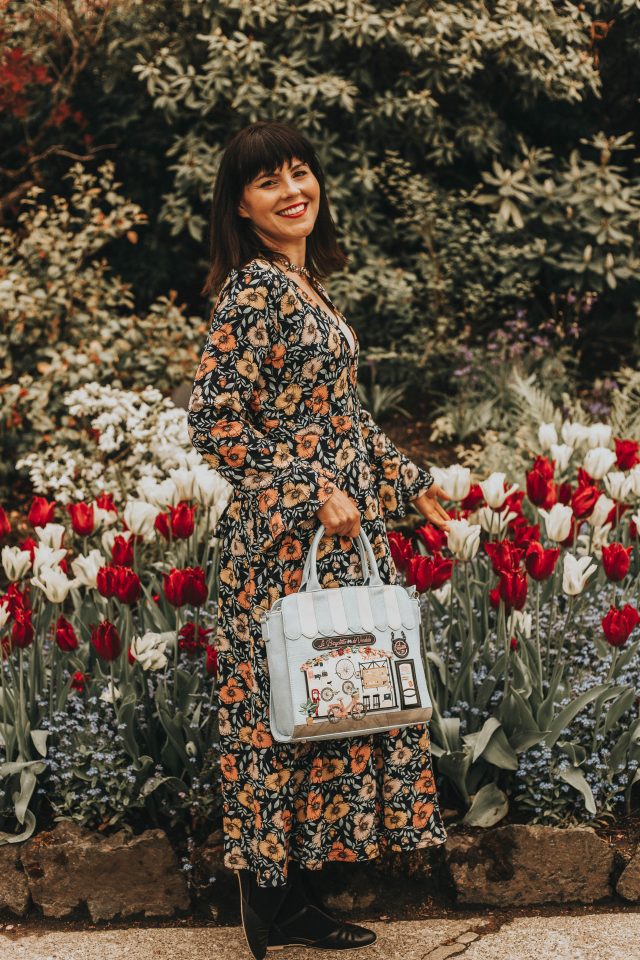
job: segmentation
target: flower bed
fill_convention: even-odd
[[[216,522],[228,499],[229,486],[187,444],[183,413],[153,391],[137,394],[89,385],[66,399],[75,419],[73,444],[56,443],[54,459],[32,454],[27,462],[37,494],[25,519],[2,516],[2,565],[7,583],[0,604],[2,652],[0,716],[3,842],[22,840],[53,819],[69,819],[84,827],[142,832],[148,825],[178,831],[189,847],[219,820],[215,702],[217,574]],[[612,440],[610,427],[557,422],[539,427],[540,451],[520,488],[499,472],[476,484],[463,466],[432,470],[451,501],[453,520],[448,536],[426,523],[410,534],[392,531],[389,538],[399,575],[422,593],[424,650],[434,708],[430,729],[442,805],[455,809],[466,825],[488,827],[508,817],[533,823],[569,825],[631,809],[640,758],[638,641],[630,638],[638,621],[640,459],[636,442]]]

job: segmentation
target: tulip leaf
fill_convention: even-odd
[[[432,651],[426,651],[426,659],[434,663],[437,668],[440,679],[444,686],[446,679],[446,673],[444,661],[442,659],[438,654]]]
[[[5,844],[10,844],[23,842],[31,837],[36,827],[36,818],[33,812],[27,809],[23,821],[21,821],[24,825],[24,830],[18,834],[10,834],[6,832],[0,832],[0,845]]]
[[[39,754],[43,757],[46,757],[47,753],[47,739],[50,731],[42,730],[31,730],[30,735],[34,745]]]
[[[439,757],[438,766],[440,773],[449,778],[458,790],[465,803],[469,803],[470,800],[466,785],[467,772],[471,764],[471,752],[468,750],[458,750],[454,752],[448,752]]]
[[[482,752],[483,758],[487,761],[502,769],[515,770],[519,767],[519,763],[517,755],[510,744],[501,726],[493,735]]]
[[[485,722],[482,728],[478,733],[472,758],[474,763],[483,752],[494,733],[501,725],[500,720],[496,717],[489,717]]]
[[[615,702],[611,706],[607,712],[604,724],[604,734],[608,733],[612,728],[633,705],[635,701],[636,697],[635,689],[631,686],[628,687],[618,688],[623,691]]]
[[[492,826],[498,822],[508,813],[509,803],[506,795],[494,782],[485,785],[477,791],[469,808],[464,817],[462,822],[468,825],[487,828]]]
[[[579,695],[562,710],[556,717],[551,727],[550,731],[545,738],[545,743],[549,746],[553,746],[561,734],[561,731],[570,724],[577,715],[586,705],[594,700],[609,689],[606,684],[600,684],[586,691]]]
[[[556,770],[557,776],[566,782],[583,795],[587,812],[593,814],[597,814],[597,809],[591,789],[584,776],[583,772],[579,768],[571,767],[565,770]]]

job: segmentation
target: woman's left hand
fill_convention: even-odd
[[[416,498],[411,501],[425,518],[436,526],[448,532],[451,518],[444,508],[440,504],[436,498],[448,499],[444,490],[439,485],[434,482],[429,489]]]

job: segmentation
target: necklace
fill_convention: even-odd
[[[313,283],[313,278],[311,272],[305,267],[289,262],[285,255],[277,255],[275,258],[284,265],[285,269],[291,270],[293,272],[303,276]]]

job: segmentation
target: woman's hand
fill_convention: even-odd
[[[436,498],[448,499],[444,490],[434,482],[428,490],[424,492],[418,497],[410,501],[414,504],[423,516],[432,523],[446,532],[449,530],[449,524],[452,519],[442,506],[438,502]]]
[[[360,513],[356,502],[337,486],[335,491],[316,512],[316,516],[325,527],[325,533],[330,535],[335,534],[351,537],[357,537],[360,532]]]

